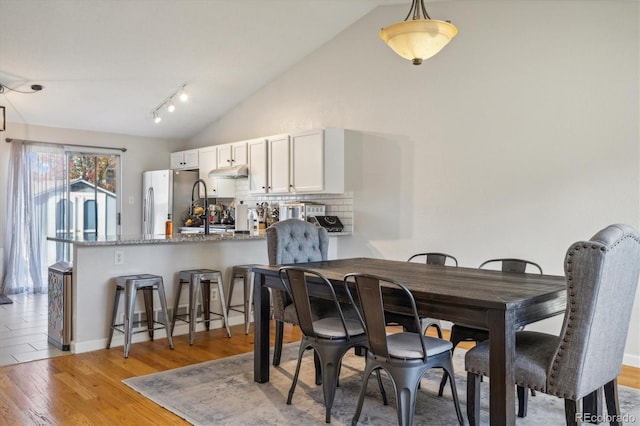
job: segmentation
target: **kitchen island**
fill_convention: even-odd
[[[48,240],[73,245],[72,294],[72,338],[70,349],[74,354],[106,348],[114,296],[114,277],[122,275],[146,273],[162,276],[169,310],[174,306],[177,275],[180,270],[204,268],[219,270],[223,273],[225,290],[229,288],[229,274],[232,266],[251,263],[268,264],[266,234],[262,231],[258,233],[244,234],[228,232],[207,234],[175,234],[170,238],[160,235],[104,237],[93,241],[74,238],[49,237]],[[221,307],[216,286],[212,286],[212,311],[220,312]],[[241,324],[245,320],[242,313],[230,311],[229,325]],[[173,335],[188,334],[188,324],[177,321]],[[235,285],[233,298],[234,304],[242,302],[242,285]],[[111,347],[123,345],[124,339],[122,333],[115,333]],[[133,343],[149,339],[147,332],[133,335]],[[188,306],[188,292],[183,290],[180,301],[180,307]],[[335,258],[337,241],[333,234],[329,249]],[[142,297],[138,297],[136,313],[144,311]],[[211,321],[211,328],[222,328],[222,320]],[[158,330],[155,334],[157,339],[166,338],[165,330]],[[157,316],[159,310],[159,301],[155,295],[154,309]],[[118,319],[122,316],[122,303],[120,303]],[[204,330],[204,324],[198,324],[196,330]]]

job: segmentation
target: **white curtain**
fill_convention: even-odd
[[[46,293],[48,288],[47,281],[47,269],[49,264],[61,259],[56,259],[55,244],[46,241],[47,235],[55,235],[56,217],[58,201],[64,198],[66,172],[63,146],[24,143],[15,139],[11,144],[9,163],[9,182],[7,196],[7,236],[5,240],[4,273],[1,290],[3,294],[13,294],[27,292]]]

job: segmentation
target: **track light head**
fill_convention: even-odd
[[[183,102],[187,102],[188,96],[185,92],[186,82],[181,87],[172,94],[163,100],[156,108],[152,110],[152,114],[154,123],[159,123],[162,119],[160,115],[160,111],[164,111],[164,107],[169,113],[173,113],[176,110],[174,101],[176,97]]]

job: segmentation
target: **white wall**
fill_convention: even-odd
[[[453,253],[464,266],[476,267],[485,259],[496,257],[523,257],[539,262],[547,273],[562,274],[564,255],[571,242],[588,239],[607,224],[622,222],[640,229],[639,76],[639,4],[635,1],[461,1],[428,3],[432,18],[453,20],[460,33],[446,49],[417,68],[394,54],[377,36],[380,27],[405,18],[407,6],[381,6],[240,105],[189,142],[196,147],[297,130],[330,126],[359,130],[359,142],[365,150],[360,162],[351,163],[354,197],[354,236],[340,241],[339,256],[371,255],[402,260],[418,250],[435,250]],[[624,363],[640,366],[640,295],[636,295],[636,301]],[[557,333],[561,322],[558,318],[530,328]]]

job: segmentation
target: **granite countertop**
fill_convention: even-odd
[[[169,239],[163,234],[145,235],[100,236],[97,240],[86,240],[80,236],[73,235],[69,236],[48,237],[47,240],[52,241],[73,244],[77,246],[106,246],[127,245],[150,244],[168,244],[183,243],[206,242],[227,241],[266,240],[266,230],[260,230],[249,233],[237,233],[233,231],[221,232],[213,232],[207,236],[202,233],[173,234]],[[328,236],[347,236],[353,234],[350,232],[331,232]]]
[[[250,234],[246,234],[231,232],[220,232],[207,235],[201,234],[175,234],[168,238],[164,234],[158,235],[133,235],[111,236],[104,236],[100,237],[96,240],[86,240],[81,237],[48,237],[46,240],[66,243],[70,243],[79,246],[100,246],[123,245],[150,244],[169,244],[182,243],[205,242],[228,241],[257,240],[266,239],[266,234],[261,232]]]

